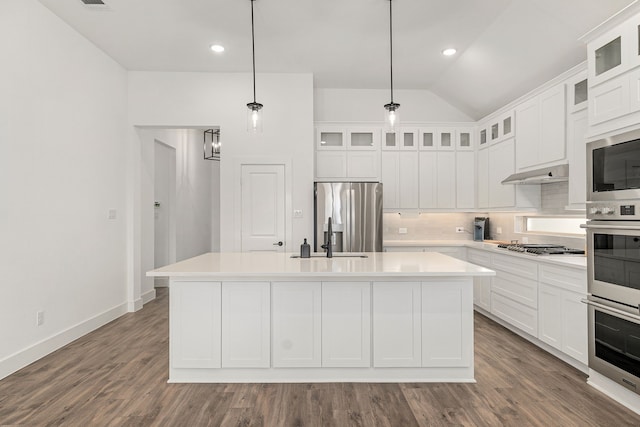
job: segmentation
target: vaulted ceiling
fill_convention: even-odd
[[[399,89],[426,89],[432,91],[471,117],[480,118],[586,59],[586,47],[578,38],[634,0],[393,0],[394,86]],[[230,72],[251,72],[250,0],[105,0],[105,7],[87,7],[79,0],[38,0],[128,70]],[[312,72],[316,88],[357,88],[376,89],[389,87],[389,0],[255,0],[256,72]],[[227,49],[221,54],[213,54],[208,47],[216,42]],[[442,56],[441,50],[454,46],[459,52],[451,57]]]

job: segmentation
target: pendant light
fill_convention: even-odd
[[[255,64],[255,48],[254,25],[254,21],[253,2],[256,0],[250,0],[251,4],[251,13],[252,47],[253,73],[253,101],[247,104],[248,109],[247,116],[247,129],[249,132],[256,133],[262,132],[262,110],[263,104],[256,102]]]
[[[398,127],[399,119],[398,111],[400,104],[394,102],[393,97],[393,53],[392,30],[392,0],[389,0],[389,20],[390,58],[390,91],[391,99],[390,103],[384,105],[385,110],[385,131],[388,133],[396,133]]]
[[[221,153],[220,130],[208,129],[203,132],[204,159],[216,161],[220,161],[221,157]]]

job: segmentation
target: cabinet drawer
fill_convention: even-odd
[[[537,289],[537,281],[532,280],[516,276],[510,273],[500,271],[496,271],[496,275],[493,279],[492,284],[492,292],[497,293],[534,309],[537,309],[538,296]]]
[[[551,265],[541,264],[539,273],[541,282],[582,294],[586,294],[587,290],[587,283],[586,270],[581,270]]]
[[[495,293],[492,293],[491,304],[491,313],[521,330],[537,338],[537,311],[533,309]]]
[[[491,256],[489,253],[472,249],[468,249],[467,254],[468,262],[481,266],[485,267],[490,268],[491,264]]]
[[[538,280],[538,271],[536,262],[522,259],[516,256],[498,254],[494,254],[492,258],[492,266],[496,268],[516,275],[534,280]]]

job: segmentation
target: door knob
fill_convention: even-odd
[[[278,241],[278,242],[272,244],[275,246],[283,246],[283,242],[282,241]]]

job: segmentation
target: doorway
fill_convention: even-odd
[[[159,267],[176,262],[176,217],[175,213],[176,191],[176,149],[155,139],[154,144],[154,269]],[[168,278],[156,277],[154,281],[154,287],[168,287]]]

